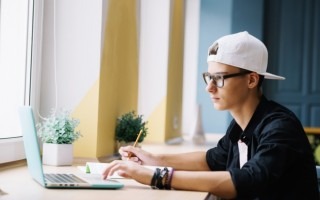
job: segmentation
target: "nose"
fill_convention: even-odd
[[[212,81],[211,81],[207,84],[206,88],[205,88],[208,93],[213,93],[217,91],[217,87],[214,85]]]

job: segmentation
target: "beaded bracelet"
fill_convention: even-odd
[[[169,174],[167,179],[166,180],[164,185],[165,189],[170,190],[171,190],[171,183],[174,171],[174,169],[172,168],[170,173]]]

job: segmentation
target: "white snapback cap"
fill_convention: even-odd
[[[209,48],[207,62],[213,61],[237,67],[251,71],[255,72],[265,77],[265,79],[269,79],[284,80],[285,78],[281,76],[276,75],[266,72],[267,68],[268,58],[268,52],[266,46],[258,39],[251,35],[247,31],[241,32],[224,36],[215,41]],[[216,52],[213,56],[212,52]]]

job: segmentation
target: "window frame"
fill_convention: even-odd
[[[24,104],[32,106],[36,112],[39,104],[40,91],[41,65],[40,66],[41,60],[42,34],[43,10],[43,0],[28,0],[28,22],[27,38],[28,46],[26,54],[27,54],[26,65],[25,92],[25,100]],[[23,136],[17,137],[0,139],[0,152],[8,152],[4,154],[0,154],[0,164],[5,163],[21,160],[25,159],[25,155],[23,143]]]

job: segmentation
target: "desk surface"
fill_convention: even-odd
[[[79,200],[96,199],[112,199],[116,200],[133,199],[145,200],[148,199],[157,199],[161,200],[168,199],[205,199],[207,194],[202,192],[180,191],[173,191],[153,190],[148,186],[140,184],[133,180],[129,179],[119,179],[119,181],[124,183],[124,188],[116,190],[105,190],[83,189],[46,189],[32,179],[28,173],[26,165],[5,170],[0,172],[0,185],[2,190],[9,194],[0,196],[0,200],[17,200],[21,199],[44,200],[54,200],[75,199]],[[74,172],[78,170],[74,167],[68,167],[50,168],[46,167],[45,171]]]
[[[115,190],[105,190],[83,189],[46,189],[33,180],[29,174],[26,165],[22,162],[15,166],[7,167],[0,167],[0,189],[7,193],[6,195],[0,195],[0,200],[18,200],[23,199],[44,200],[54,200],[75,199],[79,200],[86,199],[111,199],[115,200],[132,199],[146,200],[147,199],[157,199],[161,200],[168,199],[185,199],[190,200],[197,199],[205,199],[208,194],[204,192],[182,191],[172,190],[168,191],[162,190],[154,190],[147,186],[130,179],[119,179],[119,181],[123,182],[125,186],[121,189]],[[215,145],[215,142],[210,142],[205,145],[201,146],[194,145],[189,142],[184,142],[184,144],[176,145],[144,144],[143,148],[151,152],[173,152],[177,153],[198,150],[205,150]],[[64,167],[58,167],[44,166],[44,172],[80,173],[76,166]]]

